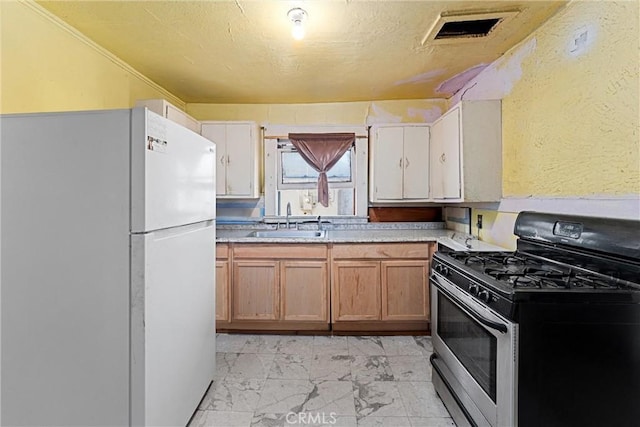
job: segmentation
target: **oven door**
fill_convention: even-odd
[[[473,298],[440,275],[434,272],[431,277],[432,341],[435,355],[432,360],[438,384],[434,381],[435,388],[446,386],[461,411],[456,411],[465,417],[471,425],[516,426],[516,406],[517,324],[508,321]]]

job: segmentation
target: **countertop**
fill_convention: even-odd
[[[250,235],[256,230],[265,228],[249,228],[245,227],[235,228],[217,228],[217,243],[314,243],[318,244],[337,243],[378,243],[401,242],[438,242],[454,250],[477,251],[506,251],[507,249],[472,238],[468,240],[471,236],[467,234],[456,232],[436,226],[432,226],[400,228],[402,225],[397,225],[381,228],[369,228],[360,226],[353,229],[335,229],[327,230],[324,238],[310,238],[298,237],[294,238],[268,237],[255,237]]]

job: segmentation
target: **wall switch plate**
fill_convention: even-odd
[[[483,227],[483,216],[480,214],[478,214],[477,217],[477,224],[476,224],[478,229],[482,229]]]

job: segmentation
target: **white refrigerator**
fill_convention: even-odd
[[[122,426],[133,425],[164,426],[186,426],[214,377],[215,359],[215,144],[200,136],[143,108],[121,110],[9,115],[0,116],[0,276],[1,280],[0,425]]]

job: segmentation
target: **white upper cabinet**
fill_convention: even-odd
[[[163,99],[150,99],[148,100],[138,100],[135,105],[136,107],[145,106],[151,111],[185,127],[199,134],[200,134],[201,130],[200,122],[183,111]]]
[[[429,126],[425,124],[397,124],[393,125],[376,125],[371,128],[371,155],[369,192],[371,202],[383,202],[387,203],[425,201],[429,199]]]
[[[202,121],[201,134],[216,143],[217,160],[216,171],[216,192],[218,197],[225,198],[259,198],[258,161],[258,139],[259,133],[257,124],[253,122],[236,122]]]
[[[449,202],[488,202],[501,201],[502,190],[501,104],[499,100],[487,101],[463,101],[457,104],[431,125],[431,152],[430,156],[431,172],[431,196],[434,201]]]

